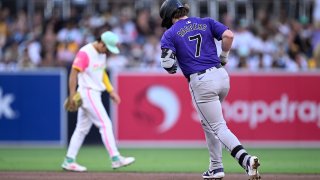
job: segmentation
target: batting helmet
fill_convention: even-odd
[[[177,9],[185,7],[184,6],[185,2],[181,0],[165,0],[162,4],[160,8],[160,17],[162,18],[162,22],[161,26],[164,27],[169,28],[173,25],[172,22],[172,18],[174,13]]]

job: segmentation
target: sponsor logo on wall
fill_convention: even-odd
[[[17,116],[17,114],[12,107],[13,102],[14,104],[15,98],[14,94],[8,93],[4,94],[3,88],[1,86],[0,89],[0,119],[4,119],[12,120],[16,118]]]
[[[253,76],[245,75],[235,76],[231,76],[231,89],[228,96],[222,105],[224,116],[228,126],[241,140],[251,141],[320,141],[320,96],[318,92],[319,76],[289,76],[281,75]],[[124,100],[117,109],[117,131],[118,139],[127,141],[130,140],[138,141],[151,140],[180,140],[184,141],[195,140],[204,140],[204,136],[199,117],[193,106],[187,83],[184,77],[179,76],[149,75],[142,75],[138,74],[133,76],[120,75],[118,82],[118,87],[120,95]],[[269,81],[273,86],[268,85]]]

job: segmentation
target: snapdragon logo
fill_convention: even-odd
[[[14,101],[15,98],[13,94],[4,94],[2,89],[0,86],[0,120],[3,117],[7,119],[14,119],[16,116],[16,114],[12,108],[11,105]]]
[[[164,117],[162,124],[157,128],[158,132],[163,133],[171,129],[177,123],[180,112],[180,105],[179,100],[174,92],[170,89],[164,86],[151,86],[147,91],[147,95],[146,95],[149,102],[155,106],[161,108],[165,116]]]
[[[250,127],[253,129],[257,127],[258,124],[269,120],[275,123],[279,123],[292,122],[296,120],[300,121],[304,123],[316,123],[320,129],[320,103],[315,101],[308,100],[302,101],[298,101],[290,100],[287,94],[282,94],[279,100],[272,101],[271,103],[267,103],[261,100],[251,101],[236,101],[232,103],[224,102],[223,105],[225,119],[232,119],[236,122],[248,122]]]
[[[171,89],[166,86],[160,85],[154,85],[147,87],[136,94],[134,99],[135,108],[133,114],[134,117],[141,126],[145,126],[148,128],[154,129],[157,133],[164,133],[170,130],[177,124],[181,110],[181,105],[178,97],[176,93]]]

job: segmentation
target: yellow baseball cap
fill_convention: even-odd
[[[101,38],[102,42],[106,45],[107,48],[111,53],[118,54],[120,53],[119,47],[118,49],[117,45],[119,43],[119,39],[117,35],[114,33],[110,31],[105,31],[107,32],[102,33]]]

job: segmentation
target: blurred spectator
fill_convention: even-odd
[[[57,62],[55,58],[55,54],[53,52],[47,51],[49,52],[45,52],[43,56],[43,59],[40,65],[38,66],[43,67],[53,67],[57,66]]]
[[[286,70],[288,71],[292,71],[296,72],[302,70],[307,70],[307,65],[308,67],[306,59],[301,53],[297,53],[293,55],[293,59],[290,60],[292,61],[288,61],[286,66]]]
[[[38,66],[41,62],[42,61],[41,52],[42,48],[41,44],[38,39],[39,38],[31,37],[30,36],[30,40],[25,43],[27,43],[26,46],[27,54],[25,54],[30,60],[33,65],[34,63],[34,66]]]
[[[320,21],[320,0],[314,0],[314,5],[313,16],[314,24],[319,23]]]
[[[82,45],[83,41],[82,35],[78,27],[77,26],[77,22],[76,22],[72,19],[70,19],[65,22],[65,26],[58,32],[57,37],[57,41],[60,43],[65,43],[74,42],[78,44],[78,45]]]
[[[57,61],[60,66],[62,66],[69,67],[72,63],[76,54],[77,50],[79,49],[79,45],[75,42],[71,41],[72,42],[59,42],[59,43],[57,47]]]
[[[57,64],[55,56],[56,47],[57,43],[56,33],[55,32],[55,28],[56,20],[54,19],[50,19],[47,23],[45,27],[41,41],[42,50],[41,54],[42,58],[42,62],[41,62],[40,66],[54,66]]]
[[[142,9],[138,11],[136,21],[137,30],[138,34],[137,41],[139,44],[144,44],[147,40],[146,38],[154,33],[154,25],[152,17],[151,19],[150,11],[146,9]]]
[[[230,14],[226,13],[225,12],[222,16],[222,23],[226,25],[228,27],[230,28],[228,29],[234,29],[234,20]]]
[[[282,45],[281,45],[277,48],[279,48],[274,57],[274,62],[273,60],[272,67],[274,68],[285,69],[287,66],[287,62],[288,64],[291,60],[286,52],[285,47]]]
[[[239,61],[238,66],[240,68],[247,68],[247,60],[248,56],[250,56],[253,49],[255,38],[252,32],[249,31],[249,25],[247,20],[245,19],[240,19],[239,24],[239,26],[234,33],[234,38],[233,45],[232,49],[235,50],[235,51],[239,57]]]
[[[293,59],[293,56],[297,53],[301,52],[307,55],[307,54],[311,54],[309,52],[310,46],[309,39],[310,35],[308,34],[303,35],[304,31],[303,31],[301,23],[297,22],[299,21],[292,20],[291,25],[291,30],[289,34],[288,42],[289,46],[289,54]]]
[[[116,3],[109,3],[103,12],[96,11],[92,12],[83,4],[79,6],[71,6],[69,19],[64,21],[61,9],[57,8],[52,8],[52,15],[43,18],[41,9],[37,7],[30,18],[31,13],[26,13],[27,8],[14,9],[10,11],[9,7],[0,7],[0,69],[10,69],[48,66],[53,67],[57,66],[66,67],[70,66],[78,49],[84,44],[90,42],[103,31],[112,30],[119,35],[121,42],[121,56],[110,60],[109,65],[111,69],[139,68],[145,70],[160,69],[159,64],[159,40],[165,30],[160,26],[161,21],[158,13],[151,13],[152,6],[158,3],[150,3],[145,6],[139,6],[135,3],[120,1]],[[253,22],[249,21],[246,16],[234,17],[229,12],[223,11],[220,20],[235,32],[235,38],[226,68],[230,70],[244,69],[253,71],[278,69],[290,71],[296,71],[320,68],[320,0],[312,0],[312,12],[294,12],[287,12],[288,8],[282,8],[288,5],[288,1],[281,1],[278,17],[270,12],[269,6],[260,6],[253,11]],[[296,5],[301,5],[299,0]],[[16,11],[16,15],[11,13]],[[221,42],[217,41],[217,46]],[[252,3],[259,2],[256,0]]]
[[[34,37],[40,37],[42,34],[44,28],[43,25],[44,25],[43,22],[43,17],[40,11],[37,11],[33,17],[33,19],[31,31]]]
[[[124,44],[130,44],[134,42],[136,40],[137,36],[137,31],[136,26],[132,19],[133,15],[133,11],[130,7],[126,7],[121,10],[120,15],[119,23],[113,28],[113,32],[115,32],[120,38],[120,42]]]
[[[61,66],[69,67],[72,63],[76,54],[76,53],[83,42],[82,35],[79,28],[78,29],[76,22],[72,19],[70,19],[65,22],[65,27],[63,27],[59,32],[58,30],[57,39],[58,42],[57,47],[57,56],[58,64]]]
[[[19,69],[18,68],[19,50],[18,48],[19,46],[18,42],[15,41],[7,47],[4,53],[4,57],[2,65],[0,65],[1,66],[3,66],[0,69],[15,70]]]
[[[133,43],[131,46],[130,51],[130,56],[127,56],[130,58],[129,63],[128,62],[129,67],[135,68],[139,67],[143,66],[142,59],[144,55],[143,54],[143,50],[142,45],[141,45],[137,43]]]
[[[13,40],[19,43],[21,43],[26,40],[27,40],[28,28],[27,24],[26,26],[27,19],[27,15],[25,11],[21,10],[20,10],[17,15],[17,16],[13,25],[13,30],[12,28],[13,34],[12,33],[13,37],[12,35]]]
[[[6,19],[7,13],[6,15],[7,11],[8,10],[2,9],[0,9],[0,57],[4,56],[3,55],[3,49],[6,43],[8,35],[9,35],[9,29]],[[1,58],[0,61],[1,63]]]
[[[314,63],[310,65],[312,69],[316,68],[320,68],[320,45],[319,43],[315,49],[314,50],[312,63]]]
[[[274,60],[273,59],[276,52],[277,48],[275,43],[271,37],[272,37],[267,31],[263,30],[261,30],[261,32],[257,38],[256,36],[256,38],[253,44],[254,44],[254,47],[252,48],[254,53],[252,55],[253,57],[257,56],[256,58],[258,62],[256,62],[257,66],[255,68],[268,70],[273,67],[272,66]]]
[[[112,56],[108,57],[107,65],[107,69],[111,71],[111,72],[115,72],[125,70],[128,66],[128,60],[125,56],[121,55],[116,55],[118,56],[110,55]]]
[[[248,68],[247,57],[246,55],[242,55],[240,54],[239,58],[239,62],[237,68],[242,69],[247,69]]]
[[[310,68],[312,69],[316,68],[320,68],[320,19],[319,22],[315,23],[314,31],[313,32],[311,37],[312,41],[311,44],[313,52],[313,56],[310,63]]]
[[[143,49],[143,65],[149,68],[161,68],[160,63],[161,52],[160,43],[158,39],[155,35],[151,35],[147,37],[147,42],[144,44]]]
[[[24,49],[19,59],[18,64],[19,68],[22,69],[31,69],[36,67],[36,66],[29,57],[28,54],[28,48],[24,48]]]

